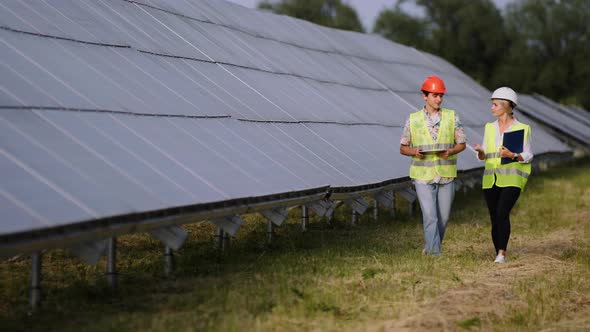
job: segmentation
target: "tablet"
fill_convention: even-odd
[[[422,150],[421,153],[424,154],[435,154],[440,152],[444,152],[447,150],[445,149],[437,149],[435,150]]]

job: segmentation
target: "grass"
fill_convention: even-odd
[[[27,291],[29,260],[22,259],[0,262],[0,328],[12,331],[78,331],[131,331],[140,330],[163,331],[232,331],[319,330],[323,331],[392,330],[510,330],[531,331],[549,327],[579,329],[587,324],[590,311],[590,184],[589,161],[585,160],[534,175],[512,214],[512,235],[508,254],[509,262],[502,266],[491,264],[494,254],[486,208],[480,191],[458,192],[441,258],[423,257],[420,253],[423,243],[420,216],[409,217],[403,203],[394,219],[383,210],[375,223],[367,212],[354,227],[350,226],[350,210],[342,205],[331,223],[312,217],[306,233],[299,232],[299,209],[293,209],[289,220],[276,231],[276,240],[270,247],[265,244],[265,222],[257,215],[245,216],[246,222],[228,251],[219,255],[213,248],[214,227],[207,223],[187,225],[191,237],[176,256],[176,268],[173,278],[163,277],[161,244],[143,233],[119,238],[119,259],[120,285],[117,291],[111,291],[104,280],[105,262],[89,267],[60,249],[46,253],[43,259],[44,302],[40,311],[28,316]]]

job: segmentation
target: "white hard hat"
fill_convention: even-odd
[[[517,95],[514,90],[508,87],[500,87],[494,91],[490,99],[501,99],[511,101],[514,105],[515,107],[518,103],[518,100]]]

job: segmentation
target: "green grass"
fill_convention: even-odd
[[[420,318],[408,320],[414,314],[430,317],[441,310],[447,320],[442,326],[451,330],[534,330],[567,322],[574,324],[590,312],[590,182],[589,161],[585,160],[534,175],[512,214],[512,236],[508,253],[509,263],[501,267],[491,263],[494,255],[487,212],[481,191],[458,192],[441,258],[423,257],[420,252],[423,245],[420,212],[410,219],[404,203],[400,206],[395,220],[384,210],[376,223],[367,212],[354,227],[350,226],[350,210],[342,205],[331,223],[312,217],[307,232],[299,232],[299,209],[293,209],[289,220],[276,231],[276,240],[270,247],[265,244],[265,222],[257,215],[246,216],[246,222],[226,252],[219,255],[213,248],[214,227],[206,222],[186,226],[191,236],[176,256],[176,269],[172,279],[162,276],[161,244],[143,233],[119,238],[119,260],[120,284],[117,291],[111,291],[104,280],[105,262],[89,267],[60,249],[46,253],[43,259],[44,302],[40,310],[31,316],[27,314],[28,258],[0,262],[0,328],[12,331],[80,330],[93,331],[188,331],[199,330],[222,331],[320,330],[324,331],[393,329],[402,321],[412,330],[427,329]],[[497,281],[503,284],[501,292],[495,292]]]

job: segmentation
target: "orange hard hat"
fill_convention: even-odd
[[[434,93],[446,93],[446,89],[443,80],[439,77],[434,75],[426,78],[423,83],[421,89],[423,91]]]

